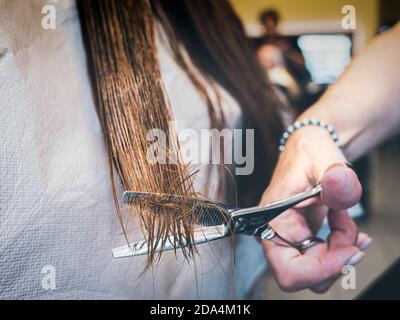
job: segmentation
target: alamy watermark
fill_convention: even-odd
[[[41,273],[46,275],[42,278],[41,285],[42,289],[47,290],[55,290],[56,288],[56,270],[54,266],[50,265],[46,265],[42,267]]]
[[[350,5],[346,5],[342,7],[341,13],[344,14],[344,15],[341,20],[341,25],[343,29],[348,30],[355,30],[356,28],[356,10],[354,6]]]
[[[56,28],[56,9],[54,5],[44,5],[41,10],[41,12],[43,16],[41,21],[41,25],[42,29],[47,30],[55,30]]]
[[[180,163],[193,165],[202,164],[206,164],[235,165],[235,175],[250,175],[254,169],[254,129],[203,129],[197,130],[188,128],[177,130],[177,123],[171,120],[168,125],[170,134],[167,134],[164,130],[156,128],[147,132],[146,138],[149,143],[146,156],[149,163],[154,164]],[[172,135],[171,132],[176,132],[176,136]],[[176,138],[177,138],[179,147],[177,147]]]
[[[356,270],[354,266],[348,265],[344,265],[341,271],[343,275],[342,279],[341,280],[341,285],[344,290],[355,290],[356,288]]]

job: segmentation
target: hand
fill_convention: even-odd
[[[358,233],[357,226],[345,210],[356,204],[360,199],[362,192],[361,186],[355,173],[345,165],[346,159],[340,149],[336,146],[328,133],[322,128],[309,126],[294,132],[288,140],[284,150],[281,154],[271,181],[262,198],[260,206],[282,199],[300,192],[309,190],[320,181],[322,188],[321,196],[307,200],[282,214],[271,222],[270,226],[284,238],[292,242],[299,242],[317,233],[324,219],[327,215],[331,232],[327,242],[318,244],[308,249],[302,254],[297,249],[282,242],[266,240],[262,241],[265,254],[279,286],[286,291],[295,291],[308,288],[316,292],[325,292],[341,274],[344,265],[355,265],[360,262],[364,255],[362,251],[373,241],[366,234]]]

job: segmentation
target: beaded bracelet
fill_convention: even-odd
[[[343,151],[337,134],[333,127],[329,124],[317,119],[309,119],[307,118],[300,121],[295,122],[287,128],[280,138],[279,151],[283,152],[285,148],[285,145],[288,139],[293,132],[303,127],[308,126],[318,126],[323,128],[327,130],[330,135],[335,143],[337,147]]]

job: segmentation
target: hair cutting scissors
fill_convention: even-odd
[[[233,208],[217,202],[198,200],[189,200],[197,218],[196,225],[200,225],[194,231],[193,244],[199,244],[223,238],[237,234],[243,234],[261,237],[263,240],[271,240],[277,235],[269,225],[269,222],[290,208],[312,197],[319,195],[322,187],[318,184],[310,190],[297,194],[288,198],[269,204],[263,207]],[[149,247],[146,240],[142,240],[112,249],[112,253],[115,258],[143,255],[148,253]],[[187,241],[183,240],[179,241],[171,234],[163,245],[159,243],[156,248],[156,251],[165,251],[177,249],[188,245]],[[123,197],[124,203],[131,204],[146,198],[157,197],[157,195],[153,193],[126,191]],[[163,195],[163,200],[167,196],[167,201],[172,203],[182,201],[182,197],[172,195]],[[301,243],[303,249],[307,248],[315,243],[307,239],[308,243]]]

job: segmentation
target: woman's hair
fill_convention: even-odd
[[[170,156],[179,157],[176,135],[167,124],[173,119],[170,106],[164,90],[157,55],[155,28],[157,21],[162,25],[177,62],[190,78],[207,105],[211,126],[215,128],[223,128],[226,124],[220,104],[212,101],[203,82],[204,78],[218,92],[216,84],[222,85],[236,100],[242,109],[245,128],[255,130],[255,170],[250,176],[236,176],[239,205],[255,204],[269,181],[277,156],[278,137],[282,131],[279,109],[282,105],[271,85],[265,77],[257,61],[255,52],[246,36],[240,21],[226,0],[80,0],[78,5],[96,104],[110,158],[111,167],[115,167],[124,190],[140,191],[179,195],[185,197],[197,197],[189,168],[182,163],[150,164],[147,159],[148,142],[145,135],[152,129],[159,129],[175,137],[176,143],[166,147]],[[166,243],[168,234],[174,234],[177,242],[190,244],[182,252],[188,257],[194,253],[193,232],[195,220],[189,206],[169,206],[142,203],[131,211],[137,213],[144,228],[149,246],[148,264],[154,262],[156,247]],[[113,193],[118,212],[122,222],[113,176]],[[194,67],[201,73],[201,80]]]

